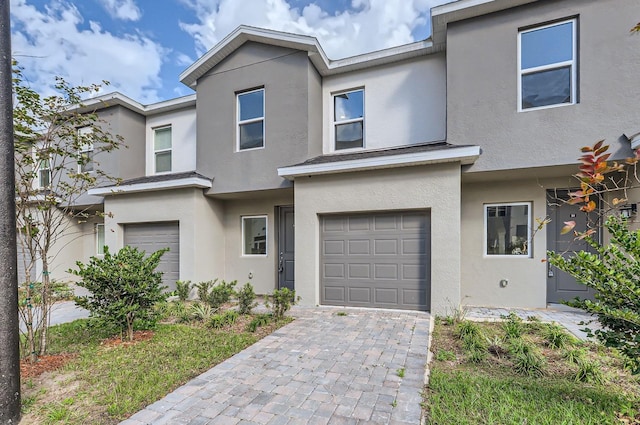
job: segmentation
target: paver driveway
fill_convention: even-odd
[[[295,321],[213,368],[123,422],[128,425],[157,424],[420,424],[420,406],[428,347],[430,317],[428,313],[328,308],[299,308],[294,311]],[[338,315],[339,310],[346,312],[347,316]]]

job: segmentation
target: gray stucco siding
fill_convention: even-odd
[[[640,96],[640,87],[632,70],[640,67],[640,42],[637,37],[630,36],[629,31],[640,15],[640,4],[635,0],[561,0],[557,1],[541,1],[474,19],[449,24],[447,35],[447,117],[448,141],[455,144],[474,142],[482,147],[483,155],[468,171],[472,172],[558,165],[575,163],[580,147],[606,138],[619,158],[631,154],[627,141],[622,136],[623,132],[638,128],[637,100]],[[578,28],[577,46],[578,82],[577,104],[517,113],[518,55],[517,40],[519,29],[577,16]]]
[[[208,192],[212,194],[291,187],[291,183],[277,176],[277,168],[306,159],[309,149],[309,91],[310,64],[306,52],[296,52],[291,50],[247,43],[198,81],[197,126],[197,171],[205,175],[214,176],[213,188]],[[236,152],[236,92],[264,86],[265,94],[265,135],[264,148]],[[318,89],[311,94],[318,94]]]

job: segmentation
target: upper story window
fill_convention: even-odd
[[[516,255],[530,257],[531,223],[530,224],[531,206],[531,202],[522,202],[518,203],[494,204],[485,204],[485,256],[509,256]]]
[[[171,125],[154,129],[154,157],[155,173],[172,172],[172,132]]]
[[[51,158],[39,151],[37,160],[38,166],[38,180],[39,188],[46,188],[50,187],[51,183]]]
[[[94,153],[94,148],[92,143],[88,142],[82,142],[80,146],[78,161],[78,173],[86,173],[90,172],[94,170],[94,163],[93,159]],[[93,131],[91,127],[82,127],[78,129],[78,135],[81,139],[90,135]]]
[[[364,89],[350,91],[333,95],[334,105],[334,118],[333,122],[334,128],[334,144],[335,150],[339,150],[364,147]]]
[[[546,107],[567,105],[576,103],[577,96],[577,44],[576,40],[577,20],[573,19],[520,31],[518,36],[519,56],[519,111]]]
[[[264,141],[265,137],[264,132],[265,108],[264,97],[264,88],[237,94],[237,150],[239,151],[260,148],[264,148]]]
[[[97,224],[96,225],[96,255],[100,256],[104,256],[105,238],[105,225],[101,223]]]

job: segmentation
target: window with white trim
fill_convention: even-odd
[[[260,89],[239,93],[237,95],[237,151],[263,148],[265,140],[265,89]]]
[[[340,150],[364,147],[364,88],[356,90],[334,94],[333,99],[334,115],[333,113],[334,141],[334,150]]]
[[[487,204],[484,206],[485,238],[485,255],[490,256],[511,256],[516,255],[530,257],[531,225],[531,202],[519,202],[521,203]]]
[[[96,256],[100,256],[104,255],[105,239],[105,228],[104,224],[98,223],[100,224],[96,224]]]
[[[164,126],[154,129],[154,163],[155,173],[163,173],[172,171],[172,130],[171,126]]]
[[[36,159],[37,163],[38,175],[38,187],[42,189],[51,187],[51,158],[43,152],[39,152]]]
[[[267,255],[267,216],[242,216],[242,237],[243,249],[242,254],[245,256],[260,255],[264,256]]]
[[[518,37],[518,90],[519,111],[556,106],[575,104],[577,100],[577,18],[519,31]]]
[[[92,142],[85,142],[81,140],[93,132],[92,127],[87,126],[85,127],[78,128],[78,135],[81,141],[79,153],[78,158],[78,173],[88,173],[94,171],[94,162],[93,158],[94,154],[94,147]]]

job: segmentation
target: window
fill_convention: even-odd
[[[517,255],[530,257],[530,248],[531,232],[530,217],[531,203],[511,203],[507,204],[493,204],[485,205],[485,254],[488,256],[494,256]]]
[[[96,255],[100,256],[104,255],[105,239],[105,229],[104,224],[96,224]]]
[[[242,217],[242,229],[243,251],[243,255],[267,255],[267,216],[249,216],[247,217]]]
[[[154,129],[154,157],[155,171],[156,173],[171,172],[172,168],[172,131],[171,126],[162,127]]]
[[[335,150],[339,150],[364,147],[364,90],[361,89],[334,95],[334,129]]]
[[[531,29],[520,31],[518,40],[519,52],[519,111],[537,108],[575,104],[577,91],[577,53],[576,32],[577,20],[574,19]]]
[[[260,148],[264,148],[264,89],[259,89],[251,91],[237,94],[237,119],[238,123],[237,136],[237,151]]]
[[[38,168],[39,188],[46,188],[50,187],[51,183],[51,162],[50,158],[43,153],[41,151],[38,155]]]
[[[94,149],[92,143],[85,143],[83,142],[79,151],[78,166],[78,173],[86,173],[90,172],[94,170],[93,153]],[[78,135],[81,139],[88,136],[93,131],[91,127],[82,127],[78,129]]]

